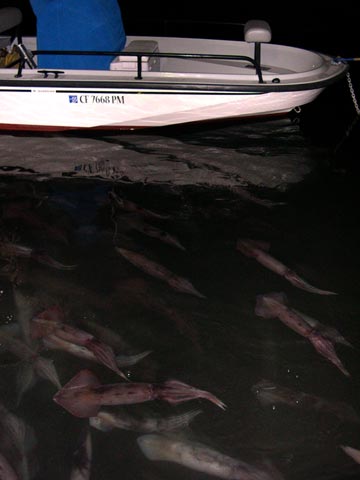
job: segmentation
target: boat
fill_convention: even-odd
[[[212,120],[263,117],[290,113],[315,100],[325,89],[345,76],[348,69],[347,63],[329,55],[296,47],[280,45],[271,43],[271,26],[264,20],[251,19],[244,24],[243,40],[231,40],[158,36],[128,36],[123,51],[61,51],[37,50],[36,36],[21,37],[17,35],[8,36],[8,31],[17,26],[19,18],[12,15],[13,8],[0,9],[0,47],[16,53],[19,58],[0,70],[0,130],[49,131],[100,129],[113,130],[160,127]],[[38,67],[38,57],[46,55],[96,55],[111,56],[110,68],[106,70],[50,69]]]

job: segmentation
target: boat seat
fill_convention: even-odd
[[[259,20],[251,20],[245,23],[244,30],[244,37],[246,42],[251,43],[270,43],[272,34],[270,26],[267,21]]]
[[[21,43],[21,38],[19,26],[21,23],[23,18],[22,13],[18,8],[12,7],[5,7],[0,9],[0,34],[6,33],[9,37],[3,37],[0,46],[0,48],[4,48],[12,42],[15,37],[19,38],[18,39],[18,43]],[[6,42],[6,46],[1,44]]]
[[[259,20],[249,20],[244,27],[244,38],[247,43],[254,43],[254,59],[257,64],[261,67],[261,43],[269,43],[271,40],[272,34],[270,26],[267,21]]]
[[[123,52],[130,53],[132,52],[137,53],[159,53],[158,42],[151,40],[132,40],[123,50]],[[137,55],[119,55],[110,63],[110,70],[135,71],[137,70]],[[153,57],[144,55],[142,58],[142,71],[160,71],[160,59],[157,57]]]

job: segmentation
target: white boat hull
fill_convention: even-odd
[[[50,129],[55,130],[79,128],[83,129],[96,128],[123,129],[156,127],[215,119],[231,118],[264,115],[274,115],[288,112],[300,105],[311,102],[322,90],[309,90],[294,92],[247,93],[241,94],[221,94],[206,92],[189,93],[182,91],[169,93],[165,91],[151,91],[131,92],[124,90],[77,91],[61,89],[61,92],[38,88],[13,92],[4,91],[0,88],[1,109],[0,114],[0,126],[14,129],[28,127],[35,129]]]

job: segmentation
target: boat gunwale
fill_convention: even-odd
[[[0,87],[3,92],[5,87],[32,87],[45,90],[49,88],[66,89],[70,90],[76,88],[90,89],[89,88],[116,90],[116,89],[136,91],[153,90],[169,91],[170,93],[175,90],[184,91],[205,92],[212,91],[228,93],[243,92],[255,92],[259,93],[276,92],[283,92],[301,90],[308,90],[324,88],[336,82],[343,76],[345,76],[348,70],[348,65],[344,64],[344,68],[339,72],[334,74],[330,77],[313,80],[307,82],[279,83],[246,83],[234,81],[230,83],[213,83],[201,81],[186,81],[182,77],[178,82],[168,79],[163,80],[133,79],[93,80],[56,79],[52,78],[27,79],[21,78],[2,79],[0,75]]]

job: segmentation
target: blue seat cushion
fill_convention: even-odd
[[[120,9],[117,0],[31,0],[31,4],[37,19],[37,50],[68,50],[91,51],[120,51],[125,47],[126,37]],[[95,55],[88,56],[80,55],[38,55],[38,66],[42,68],[61,69],[109,69],[110,64],[114,57]]]

